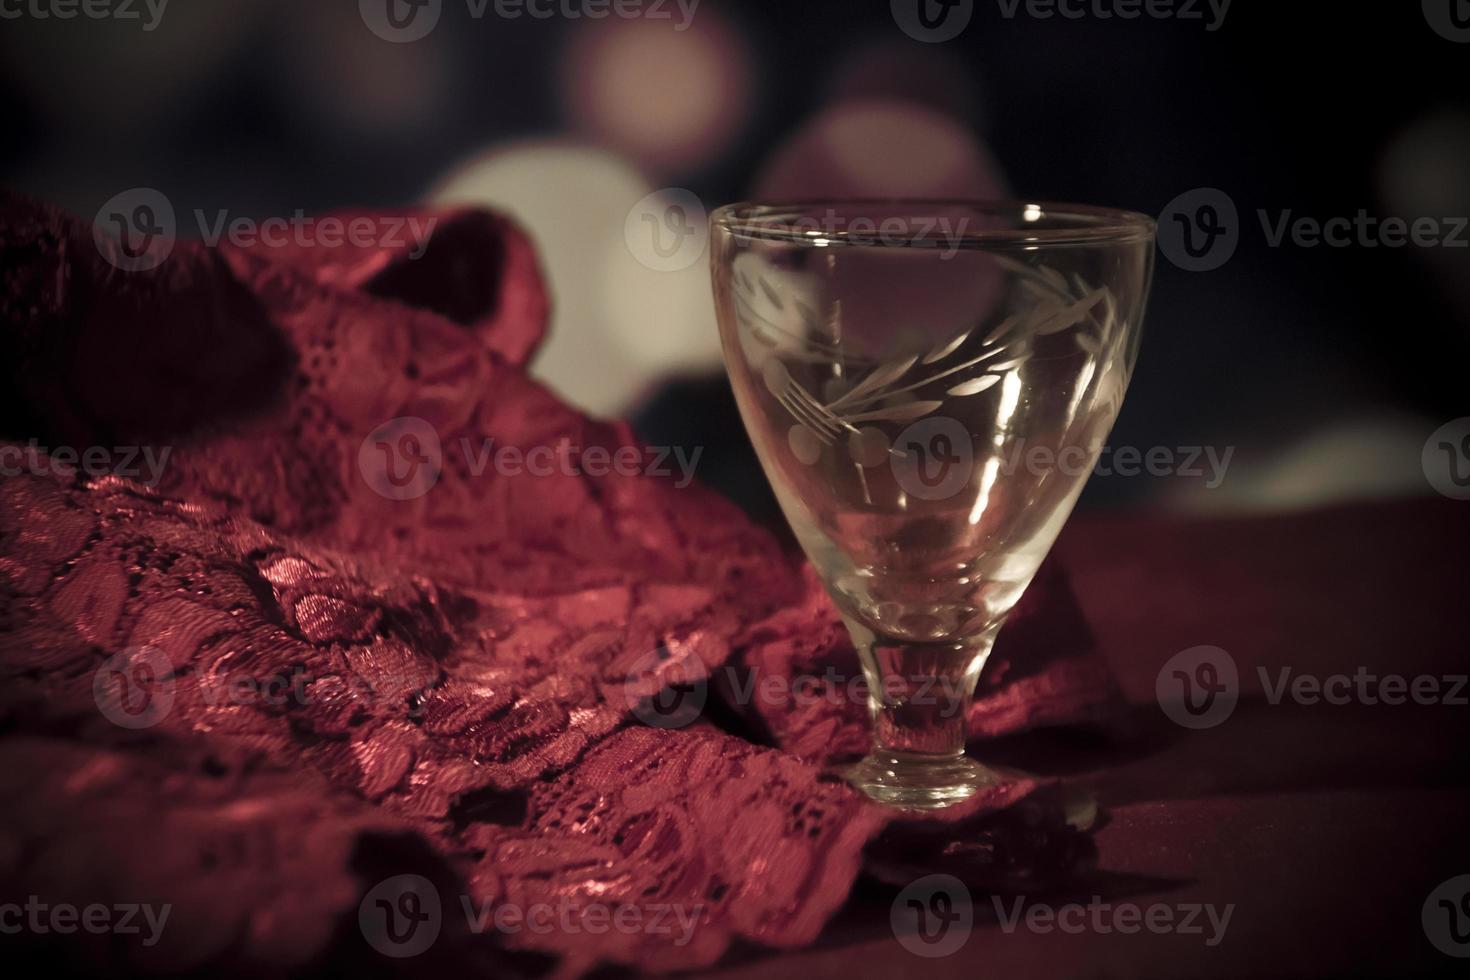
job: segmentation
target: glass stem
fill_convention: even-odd
[[[942,759],[963,755],[968,729],[968,712],[976,685],[999,628],[995,627],[963,641],[915,642],[876,636],[861,626],[853,630],[869,688],[868,704],[874,720],[874,752]]]

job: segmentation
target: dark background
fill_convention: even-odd
[[[1213,272],[1183,272],[1161,256],[1138,370],[1113,445],[1235,447],[1228,480],[1215,490],[1182,476],[1094,479],[1084,505],[1153,505],[1192,510],[1288,509],[1348,498],[1432,494],[1418,460],[1431,431],[1467,410],[1465,367],[1470,349],[1470,250],[1268,247],[1256,209],[1324,219],[1358,213],[1439,218],[1470,214],[1470,48],[1439,36],[1417,2],[1234,2],[1218,31],[1202,20],[1006,19],[995,0],[976,0],[970,25],[952,42],[924,45],[899,30],[887,0],[742,3],[702,0],[687,32],[656,23],[618,56],[619,72],[599,70],[597,58],[628,21],[469,17],[464,0],[447,0],[436,30],[419,42],[390,45],[367,30],[355,1],[173,0],[155,31],[121,21],[0,19],[0,114],[7,130],[0,182],[89,217],[114,193],[143,185],[164,191],[182,216],[195,207],[253,217],[430,200],[463,175],[507,149],[534,172],[537,152],[588,164],[546,167],[540,184],[502,180],[490,196],[521,216],[545,251],[557,303],[557,336],[640,346],[638,357],[550,356],[538,369],[573,401],[600,413],[634,416],[647,438],[706,445],[701,475],[756,504],[760,483],[715,364],[678,351],[709,319],[702,261],[679,280],[680,300],[656,298],[675,279],[603,282],[576,243],[621,241],[622,219],[640,190],[687,187],[708,207],[790,186],[772,168],[791,137],[820,116],[878,100],[937,125],[944,140],[980,139],[998,171],[965,178],[1022,197],[1122,206],[1156,214],[1181,193],[1203,186],[1223,189],[1240,209],[1240,249]],[[911,193],[904,173],[934,158],[927,143],[869,133],[843,158],[805,160],[807,186],[841,186],[843,165],[888,167],[871,185]],[[614,375],[616,391],[582,391],[587,368]],[[603,313],[619,303],[624,326],[612,342]]]

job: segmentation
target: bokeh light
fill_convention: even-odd
[[[535,241],[553,295],[551,332],[531,370],[579,408],[604,416],[625,414],[667,373],[719,367],[719,357],[707,267],[702,260],[675,271],[659,271],[641,263],[624,238],[629,212],[653,190],[633,167],[609,152],[568,143],[533,142],[491,151],[459,167],[431,194],[438,204],[475,204],[503,210],[521,223]]]
[[[844,102],[825,110],[804,125],[776,151],[757,179],[757,196],[771,200],[842,197],[950,197],[995,198],[1003,195],[1004,183],[997,164],[965,125],[945,114],[909,103],[888,99]]]
[[[300,95],[290,104],[308,117],[311,124],[350,134],[407,133],[432,126],[454,80],[457,61],[448,33],[441,30],[410,44],[385,44],[366,28],[351,5],[313,4],[300,6],[293,21],[295,29],[284,34],[278,47],[281,71]]]
[[[980,82],[964,61],[943,47],[919,49],[912,45],[890,40],[876,42],[857,48],[839,60],[826,85],[827,101],[832,104],[850,101],[899,100],[949,114],[958,120],[984,125],[984,91]]]
[[[667,20],[625,19],[582,23],[573,33],[560,65],[561,83],[566,112],[581,135],[628,156],[648,173],[663,174],[691,171],[719,157],[741,133],[751,106],[751,68],[744,40],[712,11],[700,10],[700,17],[683,30],[676,30]]]

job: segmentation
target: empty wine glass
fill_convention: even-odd
[[[872,798],[895,805],[932,808],[960,801],[998,777],[964,754],[967,708],[995,637],[1065,523],[1116,417],[1134,364],[1152,266],[1154,223],[1141,214],[1067,205],[949,201],[832,201],[784,205],[735,204],[719,209],[712,218],[712,272],[725,362],[747,430],[787,519],[836,604],[861,655],[874,725],[874,750],[846,776]]]

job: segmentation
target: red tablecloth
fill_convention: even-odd
[[[1119,721],[976,743],[993,760],[1086,784],[1108,809],[1097,870],[1036,901],[1229,906],[1232,918],[1215,946],[1192,934],[1000,929],[988,896],[972,895],[978,924],[951,955],[922,962],[894,936],[892,886],[848,886],[882,817],[807,763],[707,727],[663,734],[625,724],[648,679],[710,646],[718,664],[745,629],[792,600],[794,568],[722,501],[631,477],[595,483],[561,472],[548,483],[477,478],[463,449],[413,462],[438,482],[405,502],[361,455],[408,418],[452,447],[492,436],[516,445],[632,446],[628,430],[580,418],[520,373],[544,322],[545,300],[526,241],[493,215],[449,214],[422,264],[385,250],[279,256],[182,246],[153,276],[110,266],[80,223],[12,197],[0,247],[10,257],[0,312],[10,344],[12,430],[61,446],[132,445],[127,434],[184,431],[158,499],[111,475],[90,483],[22,474],[7,482],[1,550],[13,594],[3,608],[10,753],[0,773],[19,831],[0,843],[5,868],[65,880],[186,885],[173,932],[198,956],[295,966],[326,950],[366,950],[348,921],[362,885],[405,869],[348,867],[357,841],[411,830],[485,897],[582,889],[609,903],[701,895],[713,926],[693,956],[661,959],[631,946],[614,959],[649,966],[716,962],[728,939],[802,951],[781,956],[737,948],[718,962],[726,975],[900,973],[1142,976],[1436,972],[1460,965],[1431,946],[1420,912],[1439,883],[1468,872],[1461,706],[1264,704],[1256,668],[1321,676],[1367,671],[1442,677],[1463,671],[1461,608],[1470,505],[1436,501],[1254,520],[1184,522],[1142,517],[1074,521],[1057,549],[1133,710]],[[1153,701],[1159,669],[1178,652],[1207,644],[1230,652],[1247,695],[1224,724],[1198,733],[1173,725]],[[92,673],[123,644],[174,651],[152,679],[180,677],[181,705],[138,743],[107,712]],[[211,702],[214,677],[230,678],[238,654],[254,676],[310,679],[290,718],[261,698]],[[448,940],[407,973],[473,974]],[[221,811],[244,826],[232,838],[268,841],[249,853],[213,844]],[[1016,659],[1033,671],[1066,644],[1044,640]],[[338,695],[364,676],[375,696],[360,704]],[[814,621],[809,646],[821,649],[838,627]],[[465,276],[465,268],[499,268],[498,285]],[[620,848],[648,844],[635,866]],[[1019,613],[1003,642],[1021,637]]]
[[[766,980],[922,974],[937,977],[1177,977],[1465,974],[1465,964],[1430,945],[1420,911],[1438,884],[1470,871],[1470,790],[1465,763],[1470,706],[1268,703],[1258,667],[1276,684],[1282,668],[1319,677],[1356,673],[1446,676],[1466,673],[1466,560],[1470,553],[1470,505],[1443,500],[1339,508],[1310,514],[1248,519],[1181,520],[1142,516],[1075,519],[1057,546],[1134,710],[1126,724],[1110,730],[1029,735],[994,747],[996,756],[1075,774],[1094,789],[1112,816],[1099,835],[1099,870],[1064,893],[1036,898],[1056,909],[1069,902],[1235,906],[1221,942],[1210,948],[1202,935],[1003,929],[989,896],[973,895],[974,927],[961,949],[948,956],[922,960],[898,943],[889,920],[894,888],[862,888],[817,947],[779,957],[757,956],[730,965],[718,975]],[[1166,661],[1181,650],[1206,644],[1226,649],[1239,667],[1243,695],[1233,714],[1218,727],[1190,732],[1169,722],[1155,702],[1155,678]]]

